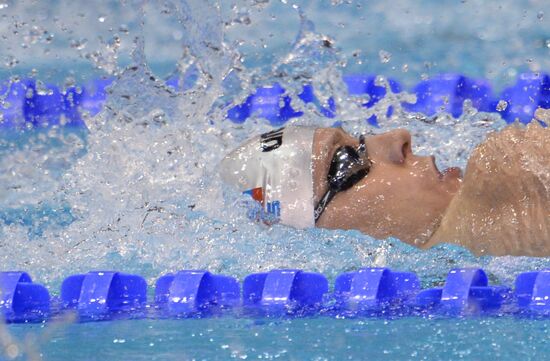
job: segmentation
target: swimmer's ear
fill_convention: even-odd
[[[546,123],[550,123],[550,109],[546,109],[542,108],[539,107],[535,112],[535,118]]]

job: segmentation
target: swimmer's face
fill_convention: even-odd
[[[459,168],[451,168],[441,173],[435,165],[434,157],[425,157],[414,155],[411,149],[411,134],[405,130],[395,130],[379,135],[366,137],[366,144],[368,155],[373,164],[368,175],[350,189],[337,193],[316,223],[319,228],[357,229],[374,237],[381,238],[393,236],[409,243],[418,243],[428,239],[453,197],[459,189],[461,172]],[[313,171],[315,202],[316,204],[327,189],[327,175],[332,157],[337,148],[343,145],[358,146],[358,139],[337,128],[323,128],[316,130],[313,149]]]

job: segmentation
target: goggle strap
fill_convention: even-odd
[[[359,138],[359,145],[357,151],[360,154],[364,154],[366,151],[365,137],[362,133]]]
[[[328,203],[330,202],[337,192],[329,188],[317,205],[317,206],[314,212],[315,222],[318,220],[324,211]]]

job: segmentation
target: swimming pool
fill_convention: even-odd
[[[37,342],[37,347],[45,359],[107,359],[111,360],[144,359],[158,360],[267,359],[357,360],[362,359],[392,360],[403,359],[411,360],[456,359],[460,358],[476,360],[494,357],[501,359],[522,359],[529,360],[544,359],[548,353],[548,345],[543,340],[548,338],[548,325],[544,323],[506,318],[458,319],[419,319],[415,318],[394,320],[364,319],[327,321],[321,318],[286,320],[258,320],[224,318],[220,319],[144,321],[123,321],[79,324],[66,326],[50,333],[44,343]],[[14,335],[21,338],[30,333],[35,333],[38,337],[46,331],[37,326],[21,325],[13,328]]]
[[[243,279],[247,274],[285,267],[321,272],[333,281],[338,274],[367,266],[386,266],[396,270],[417,272],[425,288],[440,285],[451,267],[484,267],[493,283],[511,285],[520,272],[549,267],[549,259],[520,257],[475,257],[460,247],[444,246],[421,252],[395,239],[377,240],[354,231],[296,230],[279,225],[269,228],[247,219],[248,200],[224,188],[215,170],[222,156],[251,135],[272,129],[272,124],[257,113],[242,123],[227,121],[226,114],[258,89],[277,83],[283,87],[302,116],[289,119],[291,123],[331,126],[339,120],[348,131],[376,133],[406,125],[414,135],[416,152],[436,155],[441,165],[464,165],[470,151],[490,131],[507,125],[498,114],[480,112],[467,104],[458,119],[439,113],[426,118],[401,106],[412,96],[395,90],[369,109],[361,105],[371,100],[363,94],[349,95],[344,78],[354,74],[383,75],[377,84],[393,79],[412,94],[415,85],[444,73],[464,74],[470,79],[488,79],[495,99],[523,73],[536,73],[550,70],[548,20],[543,1],[497,2],[362,2],[344,1],[298,2],[240,1],[233,4],[212,1],[120,2],[60,4],[56,2],[32,3],[10,1],[0,3],[5,48],[0,78],[20,84],[30,76],[45,83],[36,85],[38,95],[54,95],[48,83],[62,90],[80,86],[92,88],[97,79],[116,80],[100,105],[93,103],[82,117],[88,128],[68,127],[2,128],[0,144],[0,254],[3,270],[25,270],[55,293],[65,276],[97,269],[111,269],[143,275],[151,286],[161,274],[182,269],[205,269]],[[501,317],[462,318],[339,319],[320,317],[272,320],[230,317],[184,320],[134,320],[63,325],[48,334],[49,325],[10,325],[7,330],[21,340],[29,332],[45,333],[44,340],[36,347],[45,359],[225,359],[229,358],[336,359],[477,359],[486,357],[540,359],[548,354],[548,320]],[[311,103],[299,101],[305,82],[313,86],[317,100]],[[178,77],[178,89],[164,87],[164,78]],[[21,111],[12,118],[27,127]],[[366,121],[375,115],[378,127]],[[332,111],[335,117],[327,117],[323,109]],[[331,96],[337,106],[331,110]]]

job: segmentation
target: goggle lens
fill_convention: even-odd
[[[315,209],[315,221],[317,221],[332,198],[339,192],[347,190],[355,185],[369,173],[372,164],[367,155],[364,136],[362,134],[359,139],[359,145],[357,149],[347,145],[339,147],[336,151],[332,159],[327,178],[329,188],[318,204]]]

